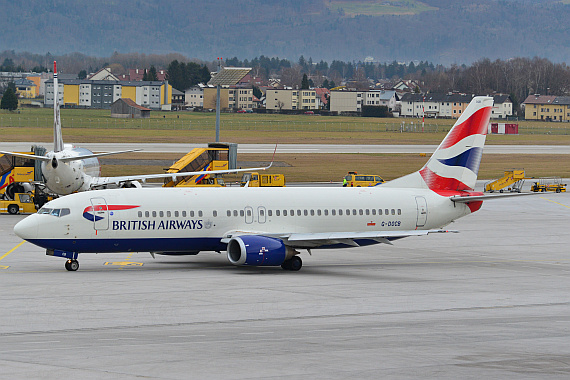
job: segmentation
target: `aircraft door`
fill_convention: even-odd
[[[106,202],[104,198],[91,198],[93,220],[94,224],[94,230],[108,230],[109,226],[109,216],[108,207]]]
[[[248,225],[249,224],[253,223],[253,208],[249,206],[245,207],[245,221]]]
[[[422,227],[426,224],[427,218],[427,203],[425,198],[419,196],[414,199],[416,199],[417,207],[417,221],[416,226],[418,227]]]
[[[261,206],[259,207],[258,208],[258,222],[261,223],[265,223],[266,221],[266,211],[265,207]]]

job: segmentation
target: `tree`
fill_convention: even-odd
[[[4,93],[0,103],[0,108],[2,109],[6,109],[10,111],[13,111],[17,109],[18,105],[18,100],[16,95],[12,88],[8,87]]]
[[[78,79],[85,79],[87,76],[87,74],[86,70],[81,70],[78,74]]]
[[[328,79],[325,79],[322,84],[322,87],[325,88],[331,89],[330,88],[330,87]]]
[[[146,80],[153,81],[158,81],[157,72],[155,67],[153,66],[155,65],[151,65],[151,66],[147,75],[148,79]]]
[[[301,83],[301,89],[309,89],[310,87],[308,79],[306,74],[303,74],[302,80]]]
[[[258,88],[259,87],[253,86],[253,95],[259,99],[262,97],[262,91]]]

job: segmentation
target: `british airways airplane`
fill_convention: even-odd
[[[202,251],[226,251],[229,262],[235,265],[264,266],[280,266],[287,270],[297,271],[303,266],[298,250],[357,247],[380,243],[389,244],[401,238],[446,231],[441,229],[455,220],[478,210],[484,200],[505,195],[484,195],[474,190],[493,103],[492,97],[475,97],[424,167],[416,172],[375,187],[335,188],[315,187],[251,188],[155,188],[115,189],[73,194],[48,202],[38,213],[27,217],[15,226],[14,231],[20,237],[47,250],[47,255],[67,258],[66,269],[73,271],[79,268],[78,253],[145,252],[172,255],[192,255]]]
[[[38,160],[42,161],[42,173],[45,185],[51,192],[60,195],[65,195],[77,192],[103,188],[112,185],[119,187],[143,187],[140,183],[149,179],[168,178],[184,177],[204,173],[202,172],[184,172],[173,174],[166,173],[108,177],[100,177],[101,171],[98,157],[137,151],[141,149],[112,152],[94,153],[85,148],[74,147],[70,144],[64,144],[62,138],[58,84],[58,77],[56,61],[54,61],[54,149],[42,156],[0,151],[0,153]],[[246,171],[265,170],[267,168],[255,168],[209,171],[208,175],[231,173]]]

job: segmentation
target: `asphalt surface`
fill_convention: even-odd
[[[303,253],[304,267],[297,273],[274,268],[243,268],[230,265],[224,255],[209,253],[185,257],[151,256],[147,254],[84,254],[79,257],[81,268],[76,272],[66,272],[63,259],[45,256],[42,250],[16,237],[11,229],[23,216],[0,215],[0,378],[161,379],[217,378],[240,379],[296,378],[305,379],[387,378],[392,379],[436,378],[441,379],[567,379],[570,375],[570,221],[570,194],[561,193],[487,201],[479,211],[449,226],[462,232],[403,239],[390,246],[383,245],[339,250],[313,250],[313,256]]]

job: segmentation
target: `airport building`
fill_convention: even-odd
[[[239,110],[241,109],[246,110],[250,110],[254,108],[253,93],[253,88],[231,87],[222,87],[220,90],[220,109]],[[217,88],[213,86],[203,87],[203,107],[206,109],[216,109]]]
[[[125,98],[130,99],[138,105],[155,110],[170,110],[171,106],[172,92],[172,86],[166,81],[123,81],[99,80],[59,79],[59,103],[64,107],[92,108],[109,109],[114,102],[121,98]],[[53,79],[46,81],[44,101],[46,107],[53,106],[54,98]]]

